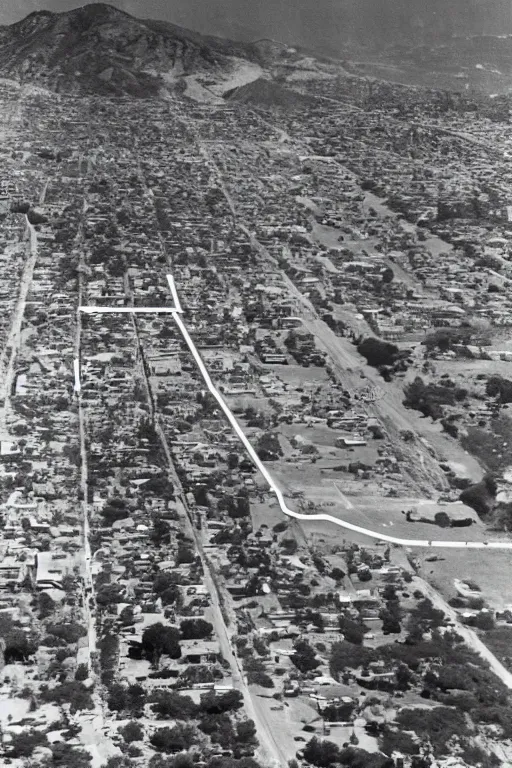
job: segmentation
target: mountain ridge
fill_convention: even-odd
[[[258,62],[262,57],[257,45],[238,43],[220,38],[202,35],[167,22],[139,19],[108,4],[95,3],[70,11],[59,13],[37,10],[15,24],[0,27],[0,72],[2,76],[47,87],[58,92],[74,91],[117,95],[156,96],[165,84],[162,79],[165,74],[167,85],[173,78],[177,84],[180,78],[192,74],[229,71],[233,57]]]

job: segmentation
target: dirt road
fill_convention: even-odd
[[[512,673],[508,671],[487,646],[482,641],[478,636],[475,631],[460,622],[458,614],[434,588],[421,578],[415,576],[411,585],[411,589],[417,589],[430,599],[435,608],[442,610],[445,614],[456,626],[457,633],[461,635],[467,645],[489,664],[492,670],[504,683],[508,688],[512,690]]]

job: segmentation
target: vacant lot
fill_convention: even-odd
[[[495,609],[503,610],[507,605],[512,604],[512,553],[505,551],[465,550],[414,550],[414,554],[418,557],[421,564],[420,575],[435,586],[446,598],[456,597],[456,591],[454,585],[454,579],[471,579],[479,585],[483,598]],[[427,558],[437,554],[441,559],[436,562],[428,562]]]

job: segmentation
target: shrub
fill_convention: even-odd
[[[33,729],[19,734],[13,733],[9,749],[9,757],[18,758],[18,759],[30,757],[32,753],[37,747],[46,746],[49,744],[48,743],[46,735],[36,730]]]
[[[225,693],[218,695],[211,691],[201,696],[200,705],[201,710],[209,714],[220,714],[231,711],[235,711],[239,709],[243,706],[243,695],[238,691],[232,690]]]
[[[193,726],[185,724],[179,724],[171,728],[167,727],[158,730],[154,732],[150,739],[152,746],[159,751],[170,753],[183,751],[188,749],[197,742],[197,729]]]
[[[184,696],[171,691],[157,691],[152,706],[153,711],[161,718],[178,718],[187,719],[195,717],[198,710],[197,706],[189,696]]]
[[[75,680],[81,682],[85,681],[89,676],[89,672],[87,664],[80,664],[77,668],[75,675]]]
[[[209,622],[202,619],[184,619],[180,625],[181,638],[186,640],[193,639],[203,639],[211,636],[213,632],[213,625]]]
[[[144,740],[144,731],[140,724],[135,721],[130,721],[123,727],[119,729],[119,732],[122,736],[125,742],[125,743],[129,744],[133,742],[140,741]]]
[[[41,696],[43,701],[55,703],[60,706],[66,703],[70,704],[72,713],[87,709],[92,709],[94,705],[90,692],[80,681],[71,681],[65,682],[53,688],[41,689]]]

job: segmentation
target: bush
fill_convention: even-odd
[[[48,746],[48,741],[46,735],[39,731],[33,729],[19,734],[13,733],[8,753],[9,757],[20,759],[30,757],[33,751],[37,748],[43,746]]]
[[[124,602],[124,595],[123,597],[124,590],[122,586],[114,584],[106,584],[99,589],[96,594],[96,602],[101,607],[106,607],[123,602]]]
[[[239,743],[244,744],[250,744],[257,745],[256,728],[253,720],[248,719],[237,723],[236,729],[236,739]]]
[[[274,688],[274,682],[270,676],[264,671],[258,670],[253,671],[249,671],[247,676],[248,684],[251,685],[258,685],[265,688]]]
[[[159,751],[170,753],[179,752],[187,749],[196,743],[197,739],[197,730],[194,726],[183,724],[179,724],[171,728],[168,727],[156,730],[151,737],[150,741],[153,747]]]
[[[331,649],[330,666],[331,672],[336,679],[341,674],[350,669],[355,669],[365,666],[377,658],[377,653],[372,649],[367,648],[344,641],[332,645]]]
[[[178,718],[185,719],[189,719],[195,717],[199,708],[190,697],[181,695],[171,691],[156,691],[152,706],[153,711],[160,717],[166,719]]]
[[[453,386],[449,386],[448,383],[443,380],[436,384],[433,383],[425,384],[421,377],[416,377],[413,382],[404,388],[405,399],[404,404],[407,408],[411,408],[419,411],[426,417],[430,417],[434,420],[442,419],[443,415],[443,406],[452,406],[463,400],[467,397],[467,390]]]
[[[498,375],[493,375],[487,380],[486,389],[487,395],[491,397],[498,397],[500,404],[505,404],[512,403],[512,381],[504,378]]]
[[[397,724],[402,730],[415,732],[421,740],[430,739],[436,757],[450,756],[451,752],[449,744],[456,734],[458,738],[469,736],[471,732],[468,727],[464,713],[447,707],[437,707],[433,709],[402,709],[397,716]]]
[[[140,724],[135,721],[131,721],[123,727],[119,729],[119,732],[122,736],[125,742],[125,743],[129,744],[135,742],[144,740],[144,731]]]
[[[218,695],[211,691],[201,696],[200,705],[201,711],[210,714],[222,714],[231,711],[236,711],[243,707],[243,695],[238,691],[232,690],[225,693]]]
[[[43,701],[54,703],[60,706],[67,703],[71,704],[71,712],[74,713],[81,710],[92,709],[94,705],[90,692],[80,681],[65,682],[53,688],[41,689],[41,697]]]
[[[479,516],[485,518],[492,512],[495,502],[497,487],[494,478],[490,475],[486,475],[481,482],[474,484],[462,492],[459,497],[462,502],[476,511]]]
[[[144,706],[146,703],[146,694],[144,688],[137,684],[133,684],[126,687],[120,684],[116,684],[109,687],[108,706],[111,711],[115,711],[122,712],[126,710],[134,717],[138,717],[142,716]]]
[[[184,619],[180,625],[181,638],[185,640],[194,639],[203,639],[211,636],[213,632],[213,625],[209,622],[202,619]]]
[[[89,672],[87,664],[80,664],[77,668],[75,675],[75,680],[79,682],[85,681],[89,676]]]
[[[176,565],[189,564],[195,561],[196,556],[194,552],[190,547],[180,543],[177,550],[176,559]]]

